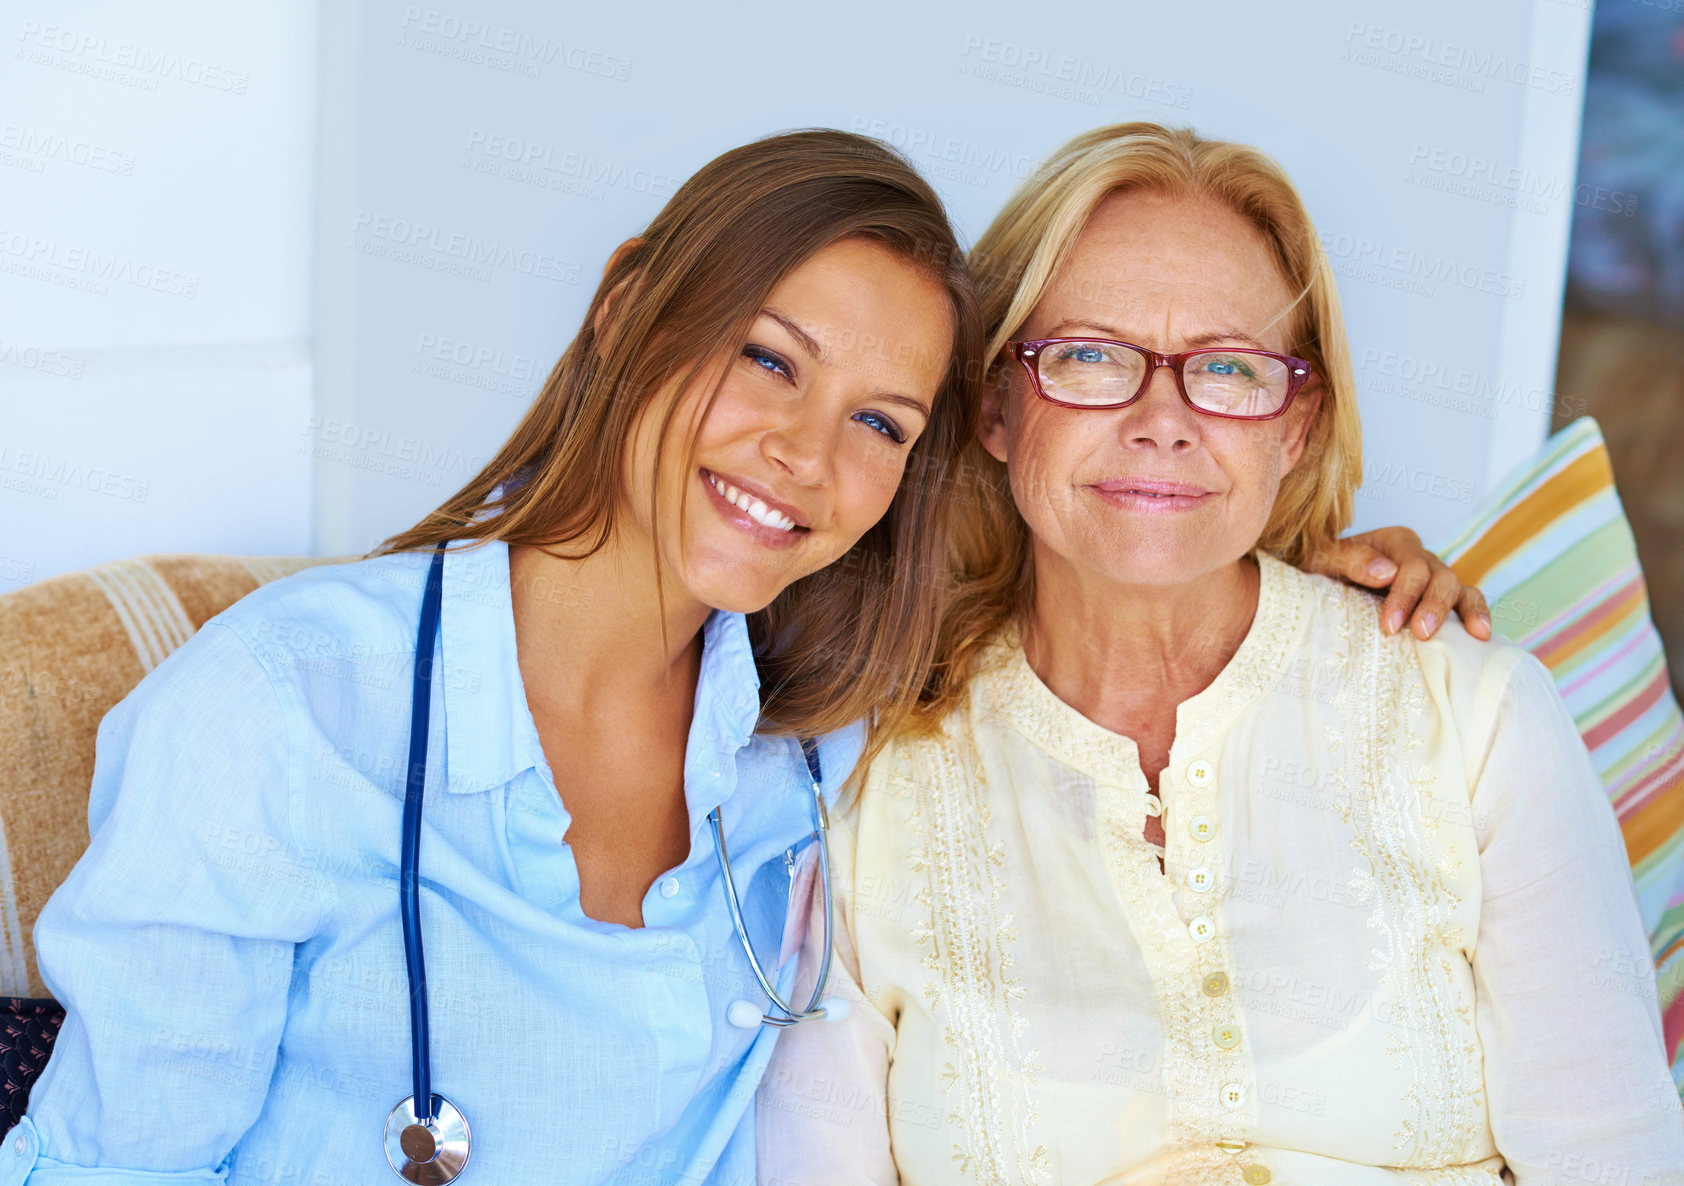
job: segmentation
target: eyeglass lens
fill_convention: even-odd
[[[1188,398],[1199,408],[1219,415],[1262,416],[1278,412],[1287,397],[1291,378],[1289,367],[1277,359],[1248,350],[1202,352],[1184,360],[1183,381]],[[1116,343],[1101,341],[1070,341],[1047,345],[1038,352],[1036,361],[1043,390],[1051,397],[1072,404],[1120,404],[1132,398],[1143,387],[1149,361],[1139,352]]]

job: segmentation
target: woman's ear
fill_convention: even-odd
[[[1311,430],[1316,422],[1321,406],[1323,390],[1319,378],[1313,378],[1297,395],[1287,417],[1288,422],[1283,438],[1284,464],[1281,472],[1283,476],[1293,470],[1302,458]]]
[[[628,276],[607,293],[593,316],[593,330],[599,341],[603,336],[605,327],[612,315],[613,306],[632,278]],[[640,237],[633,237],[623,242],[613,253],[604,268],[604,280],[613,275],[626,256],[640,246],[646,241]]]
[[[986,451],[999,462],[1006,463],[1008,455],[1008,431],[1006,421],[1007,404],[1011,397],[1009,369],[1002,367],[998,375],[985,379],[982,385],[982,394],[977,436]]]

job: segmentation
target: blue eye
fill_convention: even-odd
[[[1214,377],[1243,377],[1249,379],[1256,379],[1256,373],[1246,358],[1230,355],[1204,357],[1197,365],[1200,373]]]
[[[1078,346],[1066,350],[1062,355],[1062,360],[1086,363],[1097,363],[1105,361],[1105,354],[1101,349],[1091,346]]]
[[[742,355],[758,368],[772,374],[781,376],[787,379],[792,379],[792,373],[787,363],[779,356],[759,346],[750,344],[743,348]]]
[[[870,427],[886,436],[897,444],[904,444],[905,436],[894,423],[886,417],[876,412],[863,412],[855,415],[854,419]]]

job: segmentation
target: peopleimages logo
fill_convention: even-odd
[[[250,80],[249,74],[194,58],[74,29],[25,20],[18,38],[29,50],[54,52],[72,60],[79,59],[88,64],[85,68],[69,66],[74,72],[100,74],[99,66],[124,71],[133,71],[132,75],[112,77],[115,82],[129,79],[149,84],[142,89],[156,90],[156,79],[163,78],[234,94],[245,94]],[[38,64],[59,65],[64,63],[32,57]]]
[[[139,261],[127,256],[103,253],[96,247],[0,228],[0,270],[104,296],[110,283],[126,284],[166,295],[195,299],[201,278],[149,261]]]
[[[964,40],[960,73],[1096,106],[1106,93],[1183,109],[1191,107],[1192,88],[1037,47],[969,33]]]
[[[1430,254],[1411,247],[1390,245],[1381,240],[1347,234],[1324,231],[1319,233],[1326,251],[1333,260],[1337,272],[1341,261],[1383,269],[1409,281],[1447,282],[1463,288],[1517,300],[1524,297],[1527,280],[1441,254]],[[1428,287],[1421,295],[1434,295]]]
[[[13,150],[38,161],[55,160],[88,168],[128,176],[132,175],[135,162],[134,155],[54,132],[12,123],[0,124],[0,150]]]
[[[1021,181],[1031,174],[1038,160],[1033,155],[1000,145],[989,145],[896,122],[857,115],[849,121],[848,130],[885,141],[913,159],[923,171],[972,184],[983,185],[994,175]]]
[[[1480,155],[1416,143],[1409,153],[1410,183],[1537,213],[1546,213],[1548,206],[1570,195],[1575,205],[1628,218],[1636,216],[1638,197],[1628,192],[1581,183],[1574,185],[1562,177],[1546,175],[1530,168],[1503,163]]]
[[[354,221],[351,248],[444,272],[457,272],[485,282],[490,278],[489,268],[505,269],[521,275],[570,284],[578,284],[583,274],[582,264],[540,251],[450,230],[434,225],[359,209]]]
[[[549,145],[538,141],[472,128],[468,134],[466,149],[478,170],[555,189],[565,188],[570,181],[590,190],[600,199],[604,187],[668,198],[675,193],[682,179],[658,171]]]
[[[411,6],[405,8],[398,45],[519,73],[529,77],[540,77],[544,65],[552,65],[621,82],[629,79],[632,63],[630,59],[547,36],[534,36],[522,31],[437,11]],[[496,59],[487,59],[486,54],[499,55]]]
[[[0,334],[0,363],[45,375],[75,380],[82,379],[85,368],[85,358],[58,351],[20,344]]]
[[[36,450],[23,450],[0,444],[0,479],[15,474],[27,479],[34,479],[40,488],[22,491],[53,499],[58,498],[58,488],[73,488],[135,502],[145,502],[149,491],[149,480],[121,474],[96,466],[88,466]],[[22,489],[16,485],[7,485],[12,489]]]
[[[1344,60],[1478,91],[1483,90],[1483,81],[1503,81],[1569,97],[1576,91],[1574,79],[1565,72],[1501,54],[1435,38],[1360,21],[1351,21],[1346,30]]]

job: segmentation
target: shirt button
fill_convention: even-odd
[[[1205,995],[1213,998],[1222,996],[1227,992],[1229,985],[1229,979],[1225,973],[1218,971],[1205,977],[1202,984],[1202,989]]]
[[[1213,1033],[1213,1040],[1220,1049],[1229,1050],[1237,1046],[1240,1041],[1240,1034],[1236,1026],[1226,1024],[1215,1026]]]
[[[29,1133],[25,1132],[19,1134],[14,1147],[14,1156],[20,1159],[32,1156],[32,1142]]]
[[[1230,1109],[1236,1109],[1244,1105],[1246,1098],[1246,1088],[1238,1082],[1231,1082],[1223,1086],[1219,1091],[1219,1101],[1223,1107]]]
[[[1206,760],[1194,760],[1186,769],[1186,778],[1190,785],[1197,787],[1203,787],[1208,785],[1212,780],[1214,773],[1212,765]]]
[[[1193,839],[1200,842],[1207,842],[1213,838],[1215,830],[1214,821],[1207,816],[1201,815],[1193,817],[1189,822],[1188,830]]]
[[[1212,919],[1208,916],[1201,915],[1192,920],[1188,927],[1189,933],[1196,943],[1203,943],[1214,937],[1216,933],[1216,926]]]
[[[1208,892],[1212,887],[1214,880],[1212,872],[1207,866],[1195,866],[1186,872],[1186,881],[1189,887],[1195,891],[1201,893]]]
[[[680,887],[678,879],[670,876],[661,881],[659,891],[662,897],[668,899],[674,898],[678,894]]]
[[[1250,1186],[1264,1186],[1271,1181],[1272,1175],[1269,1169],[1260,1165],[1254,1164],[1245,1168],[1242,1175],[1243,1180]]]

